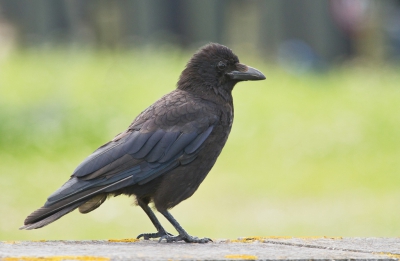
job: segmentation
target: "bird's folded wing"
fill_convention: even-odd
[[[143,128],[138,130],[130,129],[119,135],[112,141],[102,146],[87,158],[76,168],[69,181],[51,195],[44,206],[49,206],[66,200],[70,204],[103,192],[111,192],[124,187],[136,184],[142,185],[180,165],[184,165],[189,163],[195,159],[200,148],[212,131],[214,127],[208,119],[200,123],[196,121],[195,128],[192,122],[188,122],[184,125],[191,124],[192,128],[185,127],[185,130],[193,130],[190,132],[182,132],[176,129],[164,130],[159,128],[149,132],[142,132]],[[149,120],[144,123],[152,122]]]

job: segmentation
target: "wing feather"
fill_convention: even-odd
[[[186,146],[198,136],[198,133],[194,132],[190,133],[182,133],[178,138],[172,145],[165,153],[165,155],[158,161],[162,163],[167,162],[172,159],[175,155],[180,154],[182,154],[184,147]]]
[[[208,129],[196,137],[189,145],[185,147],[185,153],[190,154],[194,153],[195,151],[199,149],[199,148],[204,142],[208,137],[212,131],[214,127],[213,125],[209,127],[208,128]]]
[[[146,158],[146,161],[151,162],[155,162],[159,160],[160,158],[164,156],[165,152],[169,150],[170,147],[176,140],[181,133],[179,132],[167,132],[163,137],[153,148]]]
[[[162,138],[165,134],[166,132],[160,129],[155,132],[151,136],[141,148],[137,152],[133,153],[130,154],[132,154],[134,158],[141,159],[145,157],[153,148]]]
[[[144,184],[180,165],[190,164],[196,158],[199,149],[213,131],[215,122],[219,119],[215,114],[207,114],[202,106],[186,103],[179,106],[170,106],[171,109],[156,104],[143,112],[134,122],[128,130],[116,136],[114,140],[100,147],[80,164],[72,174],[71,179],[49,197],[45,206],[49,206],[68,199],[70,197],[83,197],[86,191],[90,193],[110,192],[117,189],[135,184]],[[161,106],[164,110],[156,110]],[[152,115],[157,111],[158,115]]]

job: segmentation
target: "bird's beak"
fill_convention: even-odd
[[[237,63],[235,67],[238,69],[225,74],[231,79],[234,80],[244,81],[251,80],[263,80],[267,78],[258,70],[249,66],[243,64]]]

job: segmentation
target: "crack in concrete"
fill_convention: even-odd
[[[263,243],[269,243],[279,245],[283,245],[299,247],[303,247],[320,249],[329,250],[334,250],[339,251],[350,252],[363,253],[377,255],[386,255],[394,257],[395,259],[400,260],[400,254],[396,253],[386,252],[373,252],[364,250],[352,249],[341,248],[329,247],[317,245],[306,244],[302,244],[287,242],[280,242],[268,240],[264,240]]]

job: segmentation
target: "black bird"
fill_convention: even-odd
[[[262,80],[266,78],[260,71],[240,63],[238,57],[228,48],[220,44],[210,43],[197,51],[187,64],[181,75],[177,84],[177,89],[164,96],[141,113],[125,131],[119,134],[112,140],[97,149],[76,168],[71,177],[62,187],[49,196],[44,206],[29,215],[20,229],[35,229],[45,226],[77,208],[82,213],[87,213],[99,207],[108,197],[123,194],[136,196],[137,203],[148,216],[158,232],[140,234],[138,238],[159,238],[168,242],[183,241],[194,243],[206,243],[212,239],[191,237],[179,224],[168,211],[182,201],[192,196],[215,163],[229,135],[233,120],[233,104],[232,91],[237,82],[249,80]],[[180,235],[174,236],[164,229],[149,206],[149,202],[154,202],[155,208],[172,224]]]

